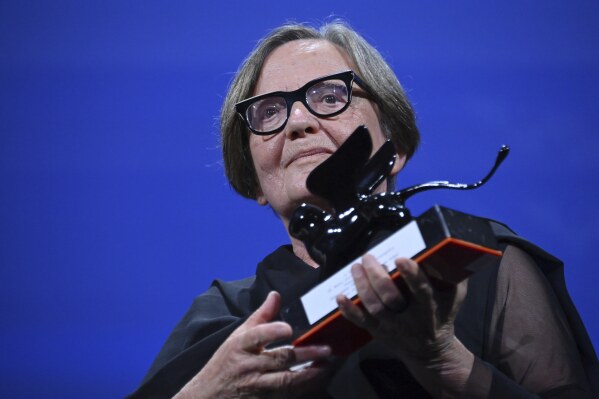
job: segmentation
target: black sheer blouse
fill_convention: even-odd
[[[466,397],[499,398],[588,398],[592,397],[575,338],[553,289],[531,256],[517,247],[508,245],[501,260],[495,265],[477,273],[470,278],[466,297],[456,320],[456,335],[476,357],[474,368],[468,383]],[[230,333],[244,321],[264,300],[269,291],[275,290],[281,293],[284,306],[314,285],[318,278],[318,272],[297,258],[289,246],[283,246],[268,256],[258,265],[255,277],[232,282],[215,281],[205,293],[196,298],[191,307],[169,337],[138,389],[130,398],[171,398],[199,371]],[[419,386],[402,363],[389,357],[385,348],[372,341],[343,361],[328,385],[322,389],[321,398],[430,398],[424,387]]]

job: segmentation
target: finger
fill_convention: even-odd
[[[292,334],[292,329],[287,323],[281,322],[271,322],[259,325],[248,329],[239,335],[239,344],[242,350],[254,353],[260,353],[264,348],[268,344],[279,340],[291,338]]]
[[[371,285],[366,273],[364,264],[354,264],[351,269],[352,276],[359,296],[366,311],[375,317],[389,317],[392,313],[385,306]]]
[[[442,310],[442,314],[446,314],[449,319],[454,319],[467,293],[468,281],[464,280],[457,284],[453,286],[451,290],[445,290],[437,294],[440,300],[439,308]]]
[[[415,302],[424,303],[430,303],[433,298],[433,290],[429,281],[424,272],[415,261],[405,258],[399,258],[395,260],[396,266],[409,289]]]
[[[309,386],[316,387],[320,386],[319,382],[324,379],[330,369],[330,363],[322,361],[316,362],[311,366],[295,371],[291,371],[287,370],[262,374],[256,383],[257,387],[261,390],[280,393],[282,397],[295,396],[290,394],[302,391],[310,390]]]
[[[363,257],[363,269],[374,292],[381,302],[385,309],[393,313],[398,312],[404,309],[407,303],[401,292],[389,275],[386,267],[382,265],[371,255],[368,254]]]
[[[258,324],[269,322],[274,319],[277,315],[280,309],[281,301],[281,297],[279,293],[275,291],[271,291],[261,306],[250,316],[246,322],[252,325],[253,323]]]
[[[371,315],[359,306],[355,304],[344,295],[340,293],[336,298],[339,309],[342,315],[347,319],[356,325],[362,328],[366,329],[370,331],[374,330],[378,325],[378,321]]]
[[[296,347],[294,348],[296,360],[297,363],[300,363],[308,361],[317,361],[326,359],[331,356],[332,350],[330,346],[326,345],[312,345],[314,346]]]
[[[256,367],[262,371],[285,370],[296,364],[303,363],[309,361],[316,361],[323,360],[331,355],[331,348],[328,346],[314,346],[298,347],[298,348],[288,345],[263,351],[260,355],[260,364]]]
[[[239,328],[239,333],[245,332],[248,328],[269,322],[275,318],[280,310],[281,299],[279,293],[275,291],[270,291],[265,300],[259,308],[251,314],[248,318]]]
[[[467,280],[463,280],[458,284],[457,288],[457,292],[456,296],[457,302],[461,303],[465,298],[467,294],[468,288],[468,282]]]

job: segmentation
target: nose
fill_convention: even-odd
[[[314,115],[300,102],[296,102],[292,107],[285,129],[286,138],[295,139],[303,137],[307,134],[312,134],[317,132],[319,123],[318,118]]]

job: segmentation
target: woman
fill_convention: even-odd
[[[434,288],[414,261],[399,258],[395,262],[410,292],[408,301],[373,257],[366,255],[351,271],[364,308],[360,308],[341,295],[337,299],[342,315],[372,333],[373,342],[346,359],[331,359],[328,346],[265,348],[270,344],[291,338],[291,326],[276,320],[280,308],[308,290],[318,279],[317,266],[301,242],[291,237],[291,246],[281,247],[259,263],[255,277],[228,283],[217,281],[194,304],[170,336],[135,396],[191,398],[334,397],[482,397],[591,397],[575,341],[553,293],[531,256],[516,247],[507,247],[500,264],[474,275],[468,282],[442,292]],[[273,209],[287,228],[292,212],[303,201],[326,207],[305,188],[307,174],[337,149],[358,125],[367,125],[376,151],[388,137],[395,145],[398,157],[390,176],[395,177],[415,151],[419,138],[412,110],[396,77],[377,51],[343,23],[331,23],[317,30],[300,25],[281,26],[262,41],[239,70],[224,103],[221,118],[223,152],[228,179],[237,192]],[[290,372],[290,366],[312,360],[312,365]],[[393,188],[393,177],[378,188],[378,192]]]

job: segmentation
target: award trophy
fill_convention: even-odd
[[[425,272],[434,285],[456,284],[502,255],[488,220],[436,205],[417,217],[412,217],[404,202],[414,194],[427,190],[443,188],[463,190],[474,189],[486,183],[509,153],[509,147],[502,146],[493,167],[481,181],[473,184],[451,183],[444,181],[434,181],[393,192],[373,194],[376,188],[389,176],[397,156],[394,145],[387,140],[371,158],[372,143],[367,127],[359,126],[337,151],[311,172],[306,183],[309,191],[325,200],[330,208],[326,211],[310,204],[301,204],[295,211],[289,223],[289,233],[302,241],[311,257],[320,265],[320,282],[281,312],[281,317],[293,327],[295,339],[293,345],[328,344],[336,356],[347,356],[371,339],[368,332],[356,326],[343,317],[337,309],[336,296],[342,292],[355,303],[360,304],[350,271],[351,265],[368,252],[386,267],[392,278],[401,287],[402,281],[393,261],[399,257],[413,258]]]

